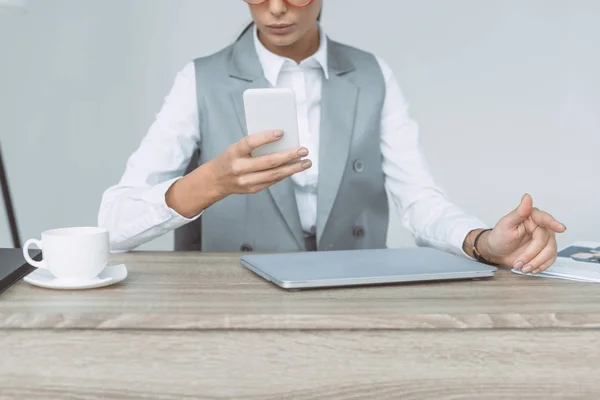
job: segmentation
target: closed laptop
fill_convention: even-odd
[[[480,278],[493,276],[498,268],[480,263],[463,256],[458,256],[431,248],[417,247],[418,248],[332,251],[266,254],[249,254],[241,256],[241,264],[263,278],[283,288],[296,289],[410,282]]]

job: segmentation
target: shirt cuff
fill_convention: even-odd
[[[170,229],[174,229],[194,221],[199,218],[202,214],[201,212],[191,218],[187,218],[181,215],[173,209],[168,206],[166,202],[166,193],[173,184],[182,177],[178,177],[161,183],[154,186],[147,192],[146,200],[155,205],[159,215],[158,219],[164,221],[165,227]]]
[[[450,240],[450,244],[452,247],[452,252],[457,255],[461,255],[470,259],[475,260],[475,259],[465,252],[463,248],[463,244],[471,231],[481,229],[488,229],[488,227],[482,222],[476,219],[472,220],[458,223],[456,227],[452,231]]]

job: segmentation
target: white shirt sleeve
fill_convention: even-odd
[[[129,251],[144,243],[197,219],[200,214],[191,219],[185,218],[166,205],[165,193],[174,182],[182,177],[189,162],[200,141],[196,93],[196,82],[194,64],[189,62],[178,74],[173,86],[154,122],[138,148],[127,161],[126,169],[119,183],[107,189],[103,195],[98,216],[98,226],[109,229],[111,251],[116,252]]]
[[[467,215],[458,207],[449,201],[441,188],[437,186],[430,172],[419,143],[417,123],[410,117],[407,103],[389,65],[379,58],[378,60],[385,79],[387,92],[382,113],[381,130],[381,147],[386,188],[391,195],[393,204],[401,216],[402,225],[410,231],[418,246],[428,246],[459,255],[467,256],[462,247],[465,239],[469,232],[475,229],[486,228],[485,224],[475,217]]]

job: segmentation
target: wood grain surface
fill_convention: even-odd
[[[600,382],[598,376],[600,333],[590,330],[528,331],[524,330],[462,331],[262,331],[179,331],[61,331],[10,330],[0,332],[0,398],[5,399],[239,399],[274,400],[284,399],[313,400],[378,399],[600,399]]]
[[[133,253],[113,255],[112,263],[126,263],[130,274],[126,281],[108,288],[80,291],[60,291],[38,288],[21,281],[0,296],[0,399],[298,399],[303,400],[340,399],[600,399],[600,328],[600,285],[524,277],[500,270],[495,278],[476,281],[436,282],[290,292],[271,285],[239,265],[239,255],[184,253]]]
[[[564,328],[600,328],[600,284],[517,276],[504,268],[492,279],[312,290],[289,292],[265,281],[241,266],[238,254],[212,254],[157,252],[140,253],[112,255],[112,263],[126,263],[130,274],[124,282],[110,287],[80,291],[62,291],[39,288],[20,281],[0,296],[0,329],[163,329],[186,330],[242,329],[246,330],[283,329],[421,329]]]

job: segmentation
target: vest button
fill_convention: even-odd
[[[251,246],[247,244],[243,244],[240,248],[241,251],[244,252],[252,252],[253,250]]]
[[[354,227],[352,232],[354,237],[364,237],[365,235],[365,231],[363,227]]]
[[[355,160],[353,164],[353,168],[355,172],[360,173],[364,171],[365,166],[363,161],[359,159],[357,160]]]

